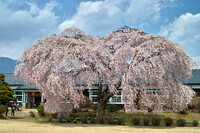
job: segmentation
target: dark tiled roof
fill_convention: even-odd
[[[182,82],[185,84],[200,84],[200,69],[193,69],[192,72],[192,77],[186,82]]]
[[[12,74],[14,73],[5,73],[5,82],[7,82],[12,86],[20,86],[16,89],[29,89],[34,90],[32,89],[37,89],[35,85],[26,85],[26,84],[23,80],[18,77],[16,77]],[[194,69],[192,72],[192,77],[186,82],[182,82],[185,84],[200,84],[200,69]],[[87,84],[83,81],[76,81],[76,84]],[[107,78],[103,77],[103,82],[107,83],[106,79]],[[98,84],[98,80],[94,80],[94,84]]]
[[[27,85],[29,86],[23,85],[25,86],[20,86],[15,89],[24,90],[36,90],[37,89],[35,85]]]
[[[11,85],[24,85],[25,84],[24,80],[21,79],[17,76],[16,78],[13,73],[4,73],[5,75],[5,82],[7,82]]]
[[[35,85],[25,85],[27,84],[23,81],[25,80],[20,79],[19,76],[15,77],[13,73],[4,73],[5,75],[5,82],[9,83],[10,86],[20,86],[15,89],[19,89],[22,90],[20,89],[26,90],[24,89],[31,90],[37,89]]]

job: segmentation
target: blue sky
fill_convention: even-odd
[[[148,33],[164,36],[170,40],[183,46],[190,56],[200,64],[200,5],[200,0],[90,0],[92,1],[84,0],[8,0],[0,0],[0,57],[8,57],[16,60],[22,53],[26,47],[32,44],[36,41],[39,40],[45,36],[51,34],[59,34],[63,29],[71,26],[75,26],[83,30],[87,34],[98,35],[102,36],[109,33],[111,31],[126,25],[135,28],[139,28]]]

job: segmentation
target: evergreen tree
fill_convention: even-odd
[[[14,92],[11,88],[10,88],[8,83],[6,82],[5,81],[5,75],[2,73],[0,73],[0,104],[3,104],[4,105],[10,101],[14,101],[18,100],[14,97],[13,98]]]

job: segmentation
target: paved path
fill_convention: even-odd
[[[16,111],[15,112],[15,117],[28,116],[30,116],[30,111],[31,111],[36,115],[37,114],[37,110],[35,109],[22,109],[24,110]],[[9,109],[8,116],[9,118],[11,116],[11,112]]]

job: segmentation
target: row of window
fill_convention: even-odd
[[[123,104],[122,97],[122,92],[120,89],[117,94],[118,95],[115,95],[109,99],[108,104]],[[97,99],[98,90],[89,90],[89,98],[94,102],[92,103],[97,103],[98,100]]]
[[[118,90],[118,91],[117,95],[115,95],[109,99],[108,104],[123,104],[122,95],[122,90]],[[95,103],[97,103],[97,99],[98,91],[97,89],[92,89],[94,90],[89,90],[89,98]],[[17,98],[17,102],[23,102],[23,90],[14,90],[15,95],[13,96]],[[149,89],[148,88],[147,93],[152,93],[153,91],[153,94],[156,94],[157,90],[155,89]]]
[[[98,94],[98,90],[90,90],[90,95],[97,95]],[[121,90],[117,92],[117,95],[121,95],[122,94]]]
[[[108,104],[123,104],[123,99],[122,90],[118,90],[118,91],[117,95],[115,95],[109,99]],[[89,98],[95,103],[97,103],[98,99],[97,101],[98,90],[96,89],[92,90],[89,90]],[[148,94],[152,94],[156,95],[157,93],[157,89],[147,89],[146,92]]]
[[[122,101],[122,97],[121,96],[119,97],[114,96],[111,98],[110,99],[108,102],[108,104],[122,104],[123,102]],[[90,96],[90,99],[94,102],[92,103],[97,103],[97,96]]]

